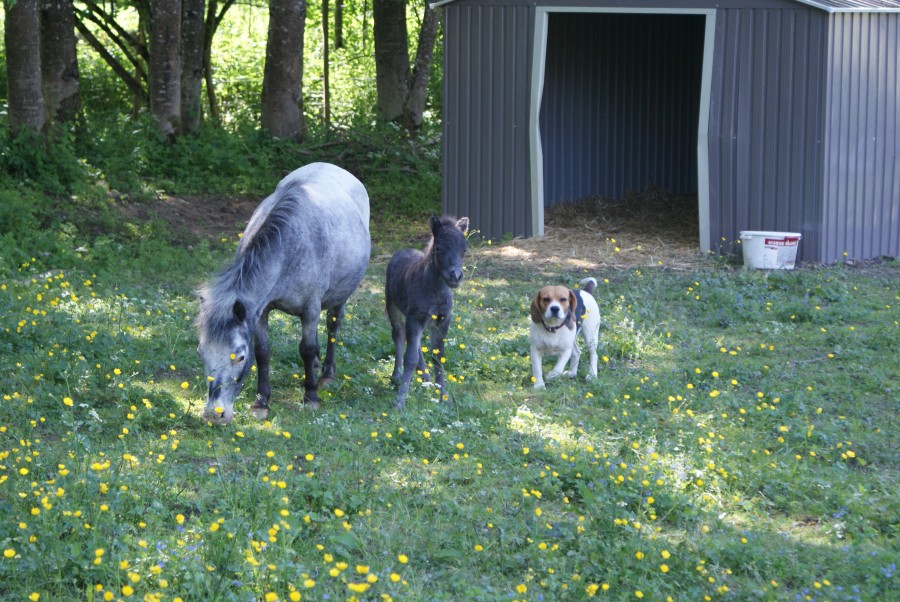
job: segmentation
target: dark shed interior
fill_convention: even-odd
[[[678,194],[698,194],[698,124],[700,109],[705,23],[704,15],[684,14],[587,13],[559,12],[549,16],[544,81],[539,119],[543,162],[545,207],[590,196],[617,197],[651,187]]]

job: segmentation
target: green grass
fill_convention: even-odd
[[[349,307],[338,358],[340,378],[323,392],[320,411],[302,407],[296,322],[283,316],[273,320],[273,417],[257,423],[247,413],[252,390],[244,390],[233,425],[213,428],[200,419],[205,387],[192,326],[195,286],[228,258],[231,246],[212,243],[189,250],[167,244],[160,228],[144,234],[115,231],[87,250],[62,252],[35,233],[42,254],[0,263],[0,348],[5,358],[0,380],[0,598],[14,600],[178,599],[189,600],[389,599],[427,600],[703,600],[887,600],[896,589],[898,551],[897,392],[900,388],[900,266],[894,261],[862,267],[807,267],[789,272],[750,272],[713,264],[690,274],[658,270],[598,271],[602,362],[598,381],[552,381],[543,393],[531,389],[526,312],[533,291],[549,279],[571,284],[585,274],[562,265],[539,274],[525,265],[502,263],[486,244],[471,250],[446,355],[452,404],[439,404],[431,388],[414,388],[403,412],[392,409],[390,334],[383,310],[384,256],[375,260]],[[374,234],[386,253],[403,242],[387,220],[377,222]]]

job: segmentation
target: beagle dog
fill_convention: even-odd
[[[586,379],[597,378],[597,349],[599,336],[600,316],[598,305],[592,294],[597,284],[595,278],[586,278],[579,282],[580,289],[571,290],[562,286],[544,286],[535,296],[531,305],[531,323],[530,327],[531,359],[535,389],[545,388],[542,370],[542,358],[544,354],[557,356],[556,364],[547,376],[548,380],[561,375],[570,359],[568,374],[570,378],[576,377],[581,353],[577,341],[578,332],[582,335],[590,354],[590,369]]]

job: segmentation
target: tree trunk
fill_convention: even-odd
[[[77,59],[72,0],[41,0],[40,12],[41,68],[47,122],[71,123],[77,118],[81,111],[80,79]]]
[[[235,0],[224,0],[220,11],[218,0],[208,0],[207,11],[204,27],[203,70],[206,86],[210,117],[215,122],[219,123],[219,113],[212,71],[212,47],[214,36],[226,13],[233,5]]]
[[[430,71],[438,28],[438,14],[426,0],[423,18],[419,34],[415,62],[409,83],[409,89],[403,113],[402,124],[410,135],[415,136],[421,129],[424,119],[424,112]]]
[[[330,55],[329,32],[329,0],[322,0],[322,10],[323,44],[323,121],[326,128],[330,127]]]
[[[149,66],[150,78],[149,94],[150,100],[150,112],[160,133],[170,140],[174,139],[181,131],[181,46],[181,0],[157,0],[152,3],[150,45],[150,62]]]
[[[397,121],[402,117],[407,94],[407,79],[409,75],[409,58],[405,0],[373,0],[375,58],[376,70],[377,114],[384,121]]]
[[[16,138],[25,130],[37,133],[45,133],[45,111],[41,72],[40,47],[40,33],[38,0],[6,0],[4,4],[5,12],[5,33],[4,38],[7,66],[8,100],[8,120],[10,132]]]
[[[182,128],[185,133],[192,134],[199,132],[201,118],[201,100],[203,76],[205,16],[205,0],[183,0],[182,15],[182,38],[181,95],[181,116]]]
[[[303,38],[306,13],[306,0],[270,0],[269,26],[261,103],[261,126],[275,138],[301,140],[305,129],[301,104],[302,97]]]
[[[344,0],[336,0],[334,7],[334,46],[335,50],[342,49],[344,45],[343,26],[343,18]]]
[[[106,49],[101,41],[95,37],[91,31],[80,20],[75,20],[75,26],[77,30],[82,37],[107,64],[125,84],[136,98],[142,98],[147,94],[139,79],[127,71],[123,65]]]

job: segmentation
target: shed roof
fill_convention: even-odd
[[[823,10],[829,13],[900,13],[900,0],[793,0],[793,1]],[[431,3],[433,9],[453,2],[456,0],[438,0]],[[604,4],[610,0],[598,0],[597,4]],[[620,0],[614,4],[617,6],[624,7]],[[632,3],[639,6],[641,1],[637,1]]]

